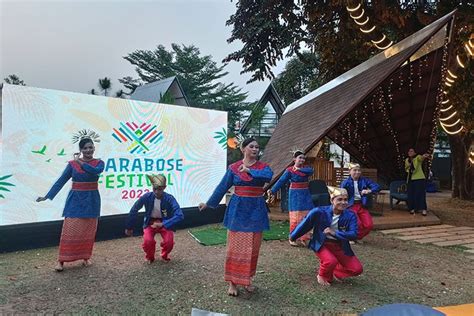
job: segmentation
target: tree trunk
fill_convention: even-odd
[[[471,165],[468,158],[471,142],[471,137],[469,133],[464,134],[448,136],[451,150],[452,168],[452,197],[464,200],[474,200],[474,165]]]

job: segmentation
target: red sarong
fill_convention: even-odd
[[[244,232],[228,231],[227,238],[227,252],[225,266],[225,281],[231,282],[237,285],[247,286],[251,284],[251,278],[255,276],[257,264],[262,238],[262,232]]]
[[[59,247],[59,251],[58,262],[69,262],[79,260],[87,260],[91,258],[93,248],[96,234],[98,219],[96,218],[65,218],[63,224]]]
[[[308,213],[310,211],[289,211],[290,227],[290,234],[305,217]],[[306,241],[311,239],[311,235],[310,235],[312,231],[310,231],[299,238],[298,240]]]

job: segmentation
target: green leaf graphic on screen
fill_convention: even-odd
[[[10,186],[15,186],[15,185],[6,181],[4,181],[12,176],[12,174],[8,175],[0,177],[0,191],[12,192],[6,187]],[[5,198],[5,196],[4,195],[0,193],[0,198]]]
[[[58,153],[56,154],[59,156],[65,156],[66,155],[65,152],[64,148]]]
[[[227,149],[227,132],[225,128],[223,128],[222,131],[215,132],[216,135],[213,137],[216,139],[218,139],[218,143],[222,146],[223,149]]]
[[[46,148],[47,148],[45,144],[40,150],[32,150],[32,153],[43,155],[45,155]]]

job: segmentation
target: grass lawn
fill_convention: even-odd
[[[92,267],[83,268],[79,263],[69,264],[63,274],[52,271],[57,254],[57,248],[47,248],[14,253],[0,254],[0,313],[70,313],[93,314],[176,314],[189,315],[192,307],[237,315],[248,314],[312,314],[320,312],[359,312],[372,307],[389,303],[404,302],[441,306],[474,302],[474,266],[459,249],[449,249],[393,239],[375,232],[368,236],[364,244],[353,246],[364,266],[364,273],[359,277],[325,288],[317,284],[315,274],[318,263],[313,252],[307,249],[290,247],[287,241],[263,241],[255,283],[258,288],[257,293],[233,298],[226,295],[227,286],[223,279],[223,265],[225,254],[225,246],[204,246],[197,243],[185,229],[175,234],[176,244],[169,263],[157,262],[151,265],[144,264],[140,236],[96,243]]]

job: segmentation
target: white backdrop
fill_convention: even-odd
[[[137,198],[150,189],[146,182],[145,174],[164,174],[168,179],[168,192],[174,195],[182,207],[192,207],[209,197],[225,173],[227,145],[226,136],[227,116],[225,112],[66,92],[20,86],[4,85],[2,99],[2,122],[0,152],[0,225],[27,223],[60,219],[66,197],[71,185],[70,180],[53,201],[35,202],[36,196],[44,196],[72,158],[73,153],[78,151],[78,144],[72,144],[72,135],[81,129],[90,129],[100,134],[100,142],[96,144],[95,157],[103,159],[106,166],[99,183],[99,189],[102,199],[101,216],[126,213]]]

